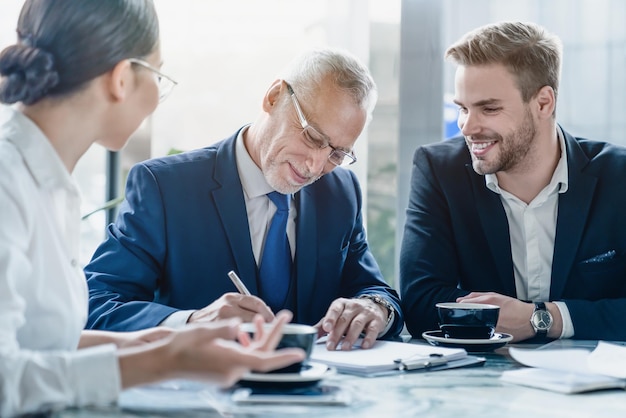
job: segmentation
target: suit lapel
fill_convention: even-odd
[[[499,196],[486,188],[484,176],[477,176],[470,163],[466,166],[475,197],[474,199],[482,227],[500,280],[502,285],[503,293],[510,296],[516,295],[508,222],[506,215]]]
[[[575,140],[568,134],[563,131],[567,150],[568,166],[568,191],[559,195],[557,223],[552,266],[552,276],[550,296],[550,300],[558,300],[561,296],[576,256],[586,223],[598,178],[585,174],[583,171],[589,160]]]
[[[225,141],[218,147],[215,166],[214,179],[220,185],[211,192],[224,229],[227,236],[229,245],[236,264],[236,272],[253,295],[258,295],[256,264],[253,253],[243,191],[237,169],[235,154],[235,147],[236,135]]]
[[[295,257],[296,261],[295,266],[296,290],[297,288],[296,303],[297,309],[296,318],[301,318],[306,317],[305,312],[309,312],[311,308],[312,300],[311,296],[314,288],[317,262],[317,216],[310,192],[306,187],[296,194],[296,203],[298,212],[296,222],[296,252]]]

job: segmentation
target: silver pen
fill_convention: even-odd
[[[228,274],[229,277],[235,286],[241,294],[246,295],[251,295],[251,294],[247,288],[235,272],[231,270]]]
[[[407,358],[393,360],[397,365],[399,370],[404,371],[409,371],[419,369],[427,369],[432,367],[439,366],[447,364],[447,360],[444,355],[440,354],[433,353],[426,357],[422,355],[417,355],[411,356]]]

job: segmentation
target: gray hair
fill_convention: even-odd
[[[562,44],[559,38],[535,23],[509,22],[500,22],[481,27],[466,34],[446,51],[445,57],[459,65],[466,66],[476,66],[492,64],[503,64],[517,79],[517,84],[524,101],[528,102],[543,86],[551,86],[556,96],[559,86],[562,56]]]
[[[367,122],[371,120],[373,110],[376,104],[378,96],[376,85],[367,67],[358,59],[346,51],[336,49],[326,48],[308,51],[295,58],[283,73],[281,77],[290,83],[298,95],[305,99],[313,97],[324,79],[330,76],[338,90],[347,92],[353,99],[356,104],[367,112]]]

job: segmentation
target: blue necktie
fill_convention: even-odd
[[[275,313],[283,308],[289,287],[290,281],[292,261],[290,248],[286,232],[287,223],[289,212],[289,201],[290,195],[286,195],[276,192],[272,192],[266,195],[276,205],[277,209],[274,215],[268,232],[265,241],[263,254],[260,265],[260,296]]]

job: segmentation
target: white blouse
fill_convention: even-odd
[[[77,185],[40,129],[22,113],[9,107],[0,106],[0,416],[8,416],[46,409],[55,409],[71,406],[110,404],[116,399],[120,389],[119,371],[114,345],[106,345],[77,351],[77,347],[87,316],[88,296],[85,278],[79,262],[80,214],[80,197]]]

